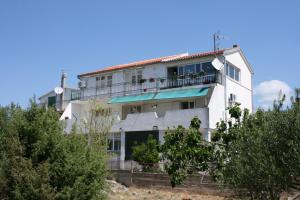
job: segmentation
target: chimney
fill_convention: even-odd
[[[234,48],[236,48],[240,46],[238,44],[234,44],[233,47]]]
[[[67,76],[65,72],[63,71],[62,70],[61,81],[61,87],[64,89],[66,86],[66,80]]]
[[[64,92],[65,94],[66,82],[67,76],[65,72],[63,71],[62,70],[61,81],[61,88],[63,89],[63,93],[60,94],[60,112],[62,112],[64,108],[64,103],[65,97]]]

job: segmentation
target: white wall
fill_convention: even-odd
[[[217,84],[214,88],[210,101],[208,105],[209,111],[209,128],[212,129],[216,128],[216,123],[219,122],[224,119],[225,113],[225,107],[224,90],[224,86],[219,84]]]
[[[252,111],[252,91],[238,83],[230,78],[227,77],[226,81],[227,95],[227,102],[230,97],[230,95],[231,93],[236,95],[236,102],[241,103],[241,109],[247,108],[251,113]],[[228,102],[227,105],[229,106]]]
[[[238,82],[234,80],[229,77],[226,78],[227,97],[227,101],[231,93],[235,94],[237,99],[235,100],[240,103],[241,103],[241,108],[246,108],[250,110],[251,113],[252,111],[253,104],[252,99],[252,74],[244,60],[239,52],[234,52],[236,53],[230,54],[225,56],[227,61],[239,68],[241,72],[240,75],[240,81]]]

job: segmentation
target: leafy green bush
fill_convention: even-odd
[[[212,173],[218,182],[223,184],[227,184],[233,188],[239,193],[247,191],[249,196],[253,199],[279,199],[280,193],[293,186],[295,178],[300,176],[300,110],[299,105],[293,103],[292,108],[282,109],[282,100],[274,105],[274,109],[266,111],[260,109],[253,114],[249,114],[247,110],[243,114],[237,104],[230,109],[231,118],[227,123],[223,121],[217,125],[217,130],[212,139],[215,145],[214,158],[216,162]]]
[[[158,169],[158,163],[160,159],[159,156],[159,145],[157,140],[151,135],[149,135],[146,144],[142,143],[133,147],[133,160],[139,163],[143,167],[143,171],[157,171]]]
[[[105,178],[107,174],[106,169],[106,158],[96,150],[87,146],[87,140],[85,136],[79,134],[63,135],[63,127],[59,120],[58,114],[52,109],[46,110],[37,106],[33,101],[30,107],[24,110],[17,106],[1,107],[0,110],[0,199],[104,199]]]
[[[165,168],[171,179],[172,188],[182,183],[188,174],[196,173],[200,171],[208,170],[208,161],[210,161],[212,152],[211,146],[204,141],[203,142],[202,136],[199,130],[201,122],[196,116],[191,122],[190,128],[186,130],[183,126],[179,126],[174,130],[168,130],[164,136],[165,142],[161,147],[162,151],[162,158],[166,161]]]

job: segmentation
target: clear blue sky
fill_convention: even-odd
[[[35,94],[38,96],[52,89],[59,84],[59,79],[62,68],[68,73],[68,84],[74,87],[77,83],[76,75],[109,65],[126,63],[132,61],[184,52],[192,53],[212,50],[212,34],[218,30],[230,39],[221,42],[221,47],[229,47],[236,43],[240,45],[255,70],[254,87],[264,81],[280,80],[288,84],[292,89],[300,84],[300,66],[299,62],[300,54],[300,4],[300,0],[280,1],[218,1],[175,1],[159,0],[143,1],[139,0],[107,1],[91,0],[85,1],[49,0],[45,1],[35,0],[0,0],[0,67],[1,71],[0,84],[0,105],[6,105],[13,101],[26,107],[29,98]],[[255,104],[260,104],[257,98]]]

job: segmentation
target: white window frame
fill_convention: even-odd
[[[101,88],[104,88],[108,86],[111,87],[113,83],[113,74],[101,74],[103,75],[96,76],[96,85]],[[111,77],[111,79],[108,79],[108,77]]]
[[[135,86],[136,85],[142,84],[140,82],[141,79],[143,79],[143,69],[141,68],[136,68],[138,69],[133,69],[124,71],[123,77],[124,75],[124,80],[126,83],[130,83],[130,84]]]
[[[239,68],[235,66],[230,63],[227,63],[226,66],[226,76],[235,81],[240,83],[241,81],[241,72],[240,68]],[[234,70],[234,73],[232,78],[230,75],[230,68],[231,66]],[[238,72],[239,76],[239,80],[236,80],[236,72]]]
[[[112,143],[112,149],[107,149],[108,152],[120,152],[121,148],[121,136],[120,132],[113,132],[107,139],[107,145],[110,140]],[[120,144],[118,149],[116,149],[115,145],[115,141],[119,141],[119,145]]]

